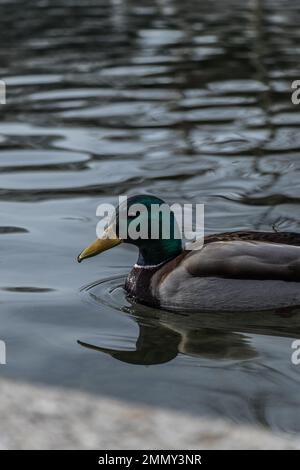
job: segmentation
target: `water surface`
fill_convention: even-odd
[[[26,1],[0,1],[0,77],[7,83],[7,104],[0,107],[0,278],[1,336],[7,343],[8,364],[0,370],[2,377],[85,390],[95,394],[185,411],[199,416],[224,417],[236,422],[261,424],[275,430],[300,431],[300,367],[291,363],[291,342],[300,337],[300,319],[298,311],[231,315],[179,315],[130,304],[122,291],[123,279],[137,257],[134,250],[121,246],[79,266],[74,258],[95,237],[96,207],[101,202],[116,202],[118,194],[154,193],[170,202],[200,202],[206,205],[206,233],[240,229],[300,231],[300,108],[291,104],[291,81],[300,78],[299,24],[300,8],[293,0],[187,0],[154,0]]]

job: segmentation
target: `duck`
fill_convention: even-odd
[[[162,236],[162,219],[158,213],[150,210],[155,205],[159,207],[166,204],[163,199],[150,195],[138,195],[130,197],[119,205],[103,233],[102,237],[98,238],[80,253],[77,259],[79,263],[123,243],[134,245],[138,248],[138,259],[127,276],[124,287],[127,296],[136,302],[144,305],[174,312],[235,312],[290,309],[300,307],[300,234],[295,232],[236,231],[205,235],[200,246],[197,240],[187,250],[178,234],[178,226],[172,210],[168,219],[168,237]],[[125,238],[120,226],[125,214],[127,229],[132,222],[141,227],[146,225],[149,237],[136,236],[128,231]],[[152,237],[151,226],[157,222],[159,227],[158,236]],[[132,209],[138,205],[142,205],[147,209],[137,214]]]

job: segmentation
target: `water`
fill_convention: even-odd
[[[224,417],[236,422],[261,424],[276,430],[300,431],[300,367],[291,363],[291,342],[300,337],[299,312],[240,315],[180,315],[129,304],[122,289],[123,280],[136,258],[135,250],[122,246],[78,266],[74,258],[95,237],[96,207],[101,202],[116,202],[117,195],[150,192],[171,202],[201,202],[206,204],[206,233],[249,228],[259,230],[300,230],[300,119],[299,108],[291,103],[291,81],[300,78],[299,22],[300,6],[291,0],[209,0],[184,2],[177,0],[92,0],[87,2],[48,0],[22,2],[1,0],[0,5],[0,77],[7,83],[7,105],[1,105],[0,138],[0,276],[1,338],[7,342],[7,366],[1,366],[1,376],[19,380],[85,390],[98,395],[189,412],[199,416]]]

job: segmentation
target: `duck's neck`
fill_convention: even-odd
[[[175,239],[171,239],[169,240],[147,240],[146,244],[139,246],[139,254],[138,258],[137,265],[143,267],[150,267],[159,265],[164,263],[174,258],[179,255],[182,251],[182,244],[181,240]]]

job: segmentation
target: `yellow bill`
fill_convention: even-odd
[[[92,257],[113,247],[120,244],[123,241],[117,237],[111,225],[105,230],[102,238],[97,239],[81,252],[77,258],[78,262],[80,262],[88,258]]]

